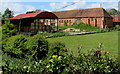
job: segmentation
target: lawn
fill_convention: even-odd
[[[97,48],[101,42],[103,45],[103,51],[113,52],[115,53],[110,53],[110,56],[115,57],[113,56],[117,57],[118,56],[117,51],[118,53],[118,32],[120,31],[113,31],[111,32],[99,33],[95,34],[81,35],[67,36],[53,38],[49,38],[47,39],[50,43],[55,42],[61,42],[65,44],[67,48],[69,48],[75,53],[76,53],[78,49],[77,48],[82,45],[82,51],[80,52],[85,52],[85,54],[88,50]]]

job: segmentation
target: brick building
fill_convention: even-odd
[[[64,26],[66,22],[68,26],[69,25],[73,25],[74,23],[78,23],[76,24],[83,22],[81,23],[85,23],[90,24],[90,25],[99,27],[104,28],[106,24],[107,27],[113,27],[113,17],[112,19],[111,15],[108,14],[105,10],[106,9],[100,8],[92,8],[90,9],[79,9],[73,10],[61,11],[53,12],[58,18],[59,19],[54,21],[56,21],[55,25],[57,25],[57,20],[58,22],[58,26]]]
[[[115,28],[116,25],[120,25],[120,15],[111,15],[113,18],[113,25]]]

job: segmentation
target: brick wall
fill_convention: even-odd
[[[106,26],[111,27],[113,26],[112,18],[97,18],[92,17],[88,18],[70,18],[66,19],[68,18],[64,19],[58,19],[58,26],[64,26],[66,21],[67,23],[67,25],[74,25],[72,24],[76,22],[78,24],[81,22],[89,24],[93,26],[104,28],[104,25],[108,25]],[[57,25],[57,19],[55,25],[56,27]]]

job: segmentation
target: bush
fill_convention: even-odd
[[[61,30],[68,29],[66,28],[71,28],[80,29],[80,31],[99,31],[100,27],[95,27],[88,24],[83,23],[79,23],[79,24],[74,23],[72,26],[59,26],[58,28]],[[55,29],[58,27],[53,27]]]
[[[10,21],[5,21],[5,24],[2,24],[2,34],[4,34],[8,37],[9,37],[13,35],[17,32],[17,30],[14,25],[15,24],[11,24]]]
[[[3,41],[3,52],[6,53],[12,57],[18,57],[16,58],[25,57],[25,53],[26,55],[24,48],[24,44],[27,40],[27,38],[25,36],[21,35],[15,35],[17,36],[13,36]]]
[[[52,55],[37,61],[32,60],[29,58],[23,59],[19,59],[13,58],[6,56],[5,58],[3,55],[3,69],[4,73],[13,73],[17,74],[24,73],[32,73],[30,74],[34,73],[53,74],[73,74],[73,73],[77,74],[81,73],[80,74],[94,73],[92,74],[101,73],[109,73],[113,74],[113,73],[117,74],[115,73],[120,73],[120,70],[119,63],[112,59],[108,57],[107,53],[99,53],[102,55],[98,56],[100,57],[96,56],[96,51],[93,51],[95,52],[88,54],[90,55],[82,53],[78,53],[78,56],[73,56],[73,54],[68,54],[65,56],[52,54]],[[61,45],[60,46],[61,48]]]
[[[118,30],[120,30],[120,25],[116,25],[115,28]]]
[[[3,63],[2,66],[3,64],[2,68],[3,74],[27,74],[40,73],[44,71],[44,66],[41,62],[41,60],[40,60],[37,62],[32,60],[28,58],[23,59],[13,58],[5,54],[4,53],[2,60],[3,58],[2,63]]]
[[[49,44],[50,46],[48,47],[48,43],[45,39],[45,38],[40,35],[36,35],[27,39],[22,35],[17,35],[19,36],[14,36],[7,39],[7,40],[4,44],[4,48],[3,50],[5,54],[3,54],[3,60],[2,65],[3,73],[7,73],[12,74],[12,73],[17,74],[25,73],[25,74],[29,73],[28,74],[38,73],[45,74],[74,74],[72,73],[79,74],[85,74],[90,73],[88,74],[94,73],[92,74],[101,73],[112,73],[110,74],[116,73],[120,73],[120,70],[119,63],[115,61],[117,60],[112,59],[109,57],[108,56],[106,52],[104,53],[103,53],[99,50],[97,50],[93,51],[88,54],[86,54],[78,52],[76,56],[73,56],[73,53],[69,53],[64,44],[60,43],[61,42],[56,42],[52,44]],[[23,58],[19,58],[17,57],[21,57],[21,55],[28,56],[28,57]]]
[[[48,51],[48,41],[46,41],[44,37],[40,35],[36,35],[34,36],[29,39],[27,39],[29,40],[25,42],[25,50],[29,51],[27,53],[27,55],[31,55],[32,57],[33,58],[37,60],[38,59],[40,59],[44,57],[44,55],[45,57]]]
[[[83,30],[88,31],[97,31],[101,28],[99,27],[95,27],[88,24],[82,23],[81,23],[74,25],[74,28],[82,30],[80,31],[85,31]]]
[[[67,50],[64,44],[60,42],[56,42],[51,44],[50,43],[49,54],[52,55],[59,55],[63,56],[64,54],[64,57],[67,52]]]

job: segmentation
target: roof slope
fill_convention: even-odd
[[[21,19],[34,17],[45,18],[58,18],[56,15],[50,12],[39,12],[35,13],[31,13],[25,14],[20,14],[12,18],[6,19],[4,20],[14,20]]]
[[[109,17],[113,18],[102,8],[92,8],[90,9],[82,9],[72,10],[64,11],[52,12],[57,16],[59,17],[57,18],[67,18],[80,17]]]

